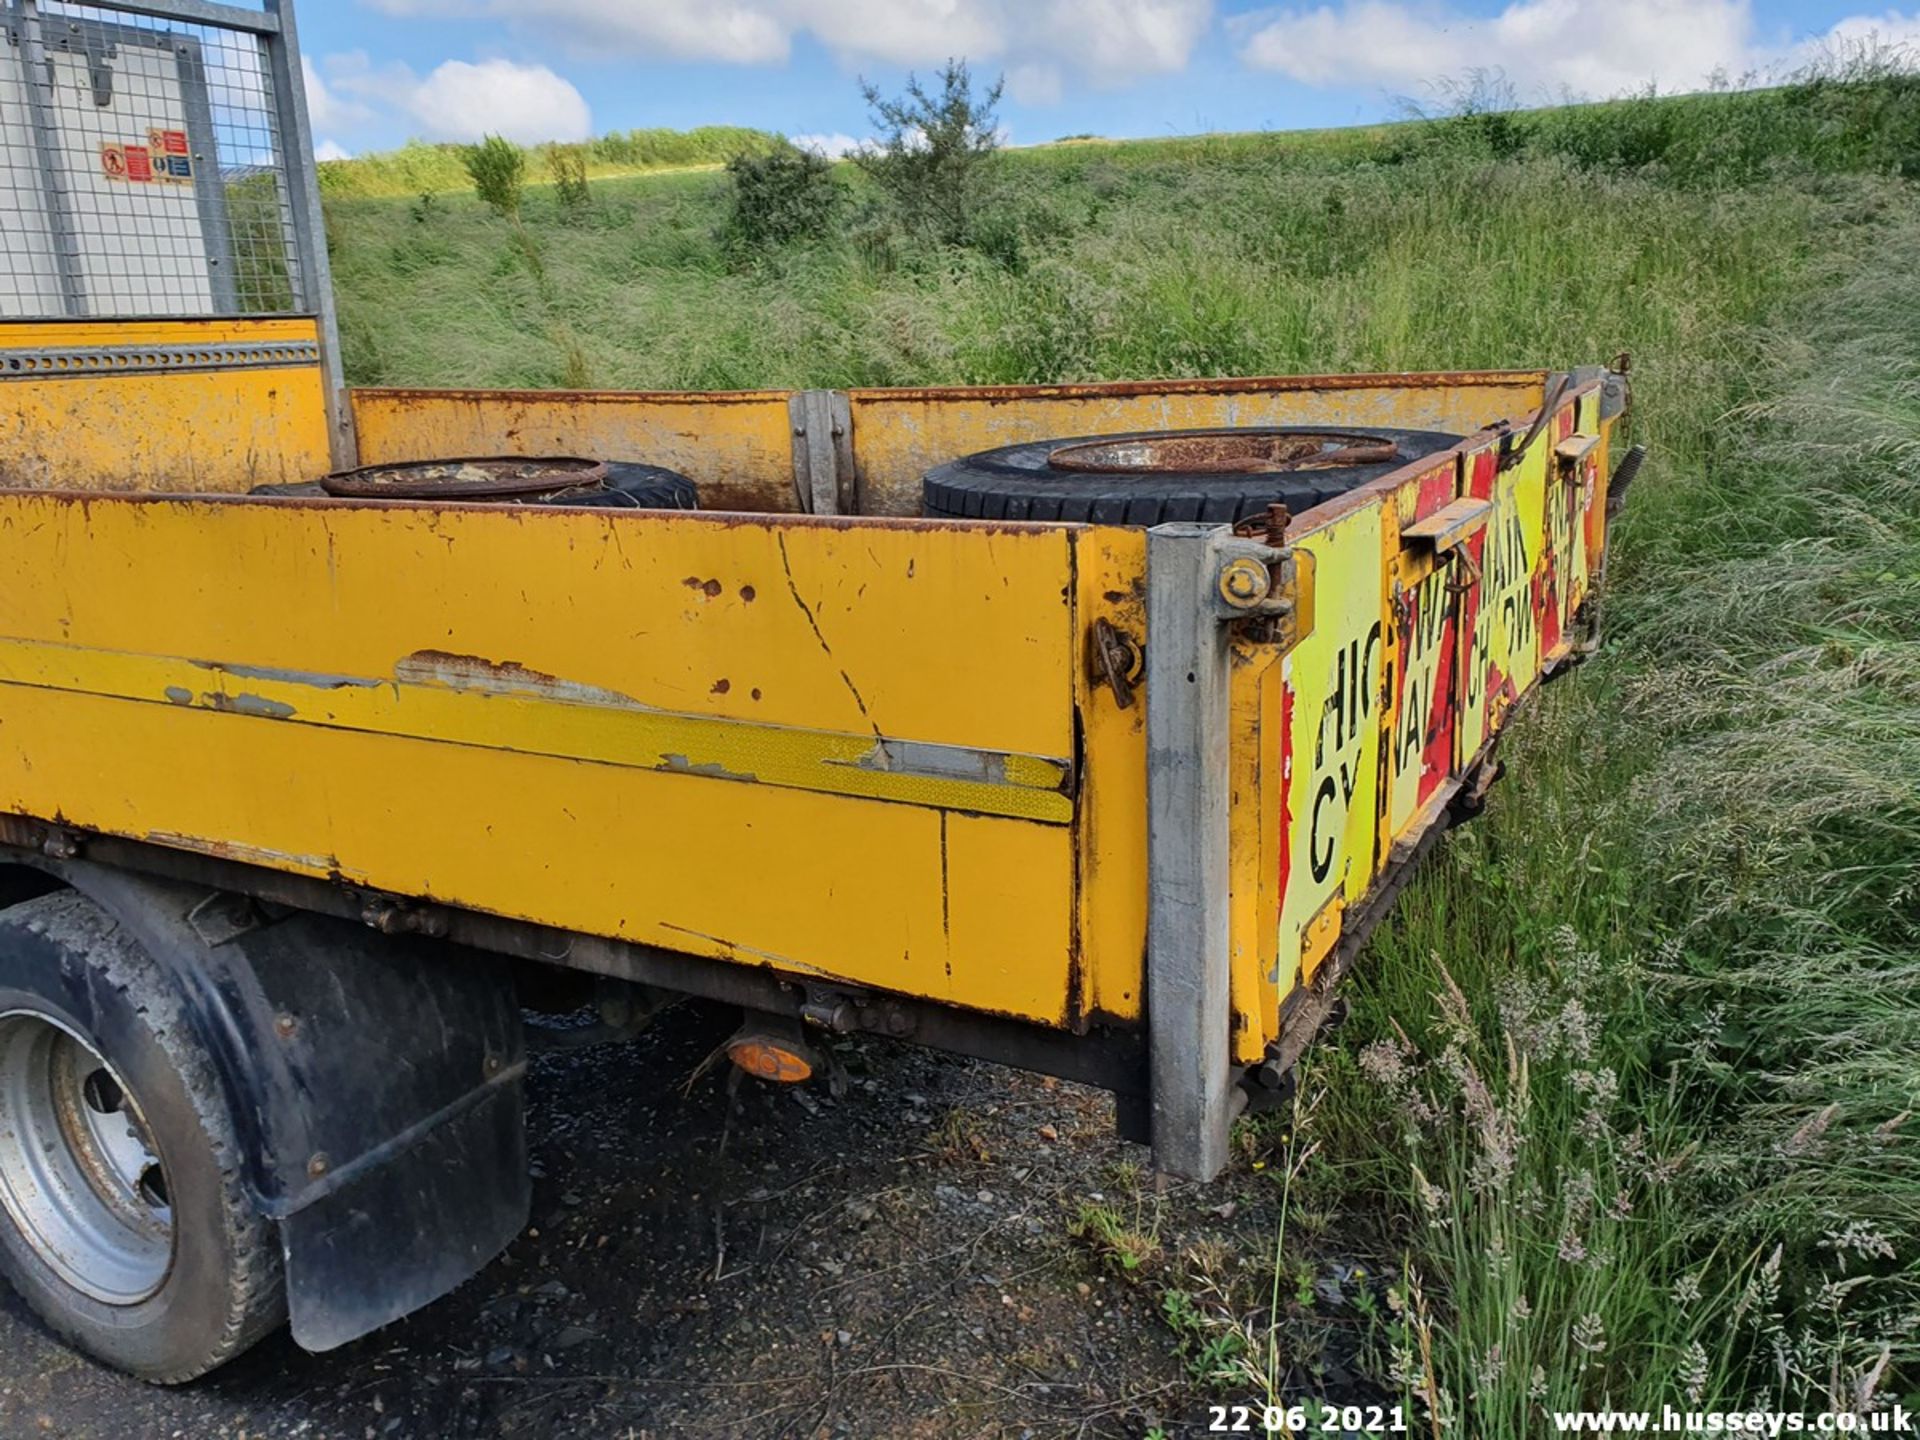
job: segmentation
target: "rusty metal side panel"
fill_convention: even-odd
[[[1352,424],[1472,432],[1496,418],[1514,415],[1541,403],[1542,372],[1475,372],[1451,374],[1163,381],[1070,386],[860,390],[851,392],[853,442],[862,513],[916,515],[921,509],[921,476],[933,466],[984,449],[1048,437],[1092,435],[1137,429],[1280,424]]]
[[[1314,631],[1281,661],[1277,712],[1262,699],[1257,670],[1235,694],[1237,747],[1279,757],[1273,780],[1262,780],[1252,756],[1236,754],[1236,823],[1243,804],[1250,823],[1235,828],[1235,845],[1257,845],[1251,817],[1272,814],[1278,901],[1263,913],[1277,917],[1277,952],[1256,973],[1236,965],[1234,1013],[1259,1021],[1234,1036],[1238,1058],[1257,1059],[1260,1040],[1279,1038],[1279,1001],[1314,977],[1341,937],[1346,917],[1389,875],[1448,804],[1465,769],[1504,724],[1514,702],[1574,647],[1574,624],[1604,544],[1605,475],[1610,423],[1601,421],[1597,386],[1569,395],[1533,444],[1502,471],[1502,432],[1482,431],[1441,462],[1301,516],[1290,543],[1314,557]],[[1484,528],[1466,536],[1451,559],[1404,533],[1442,509],[1474,498],[1489,502]],[[1559,463],[1556,446],[1594,436],[1576,468]],[[1513,415],[1513,431],[1524,430],[1532,414]]]
[[[265,320],[0,322],[0,486],[121,492],[236,493],[258,484],[308,481],[331,469],[324,379],[315,320],[293,318]]]
[[[687,474],[700,485],[703,509],[787,513],[801,509],[795,488],[788,392],[718,393],[573,392],[357,389],[350,394],[363,464],[490,454],[584,454],[595,458],[660,465]]]
[[[1081,1016],[1133,1020],[1142,1013],[1148,904],[1145,698],[1138,666],[1122,674],[1119,688],[1092,665],[1094,627],[1104,621],[1137,658],[1145,638],[1146,532],[1100,527],[1074,534],[1075,629],[1083,659],[1073,669],[1082,727],[1082,784],[1076,822],[1077,886]]]
[[[1384,835],[1388,840],[1404,831],[1457,770],[1454,725],[1459,711],[1458,633],[1468,575],[1453,559],[1399,540],[1410,525],[1433,515],[1458,497],[1464,463],[1457,456],[1398,487],[1388,506],[1392,521],[1387,561],[1391,578],[1387,668],[1386,767],[1389,779]]]
[[[0,575],[11,576],[0,620],[0,809],[566,928],[1064,1025],[1074,1021],[1076,715],[1071,530],[1051,529],[331,502],[95,497],[0,492]]]

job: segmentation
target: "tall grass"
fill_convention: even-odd
[[[1404,899],[1361,978],[1355,1043],[1319,1056],[1321,1185],[1347,1198],[1400,1197],[1385,1246],[1410,1258],[1439,1298],[1416,1363],[1411,1319],[1380,1360],[1412,1401],[1487,1437],[1543,1434],[1548,1411],[1602,1406],[1861,1411],[1908,1399],[1920,1377],[1920,1032],[1920,309],[1902,279],[1920,259],[1920,216],[1909,206],[1871,250],[1811,270],[1811,291],[1754,338],[1752,367],[1718,392],[1753,397],[1714,419],[1729,441],[1702,464],[1669,467],[1620,539],[1611,660],[1553,691],[1516,737],[1515,781],[1486,828],[1461,834]]]

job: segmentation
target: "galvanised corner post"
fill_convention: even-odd
[[[300,262],[300,301],[317,316],[322,365],[327,389],[330,448],[336,470],[358,465],[358,446],[340,352],[339,331],[308,107],[292,0],[264,0],[265,15],[274,22],[271,32],[262,36],[267,49],[292,221]]]
[[[1146,684],[1149,899],[1146,998],[1149,1050],[1150,1131],[1156,1166],[1166,1174],[1209,1180],[1225,1166],[1232,1123],[1245,1103],[1231,1052],[1230,871],[1232,626],[1241,621],[1245,635],[1290,648],[1312,623],[1299,557],[1281,545],[1239,536],[1226,526],[1179,522],[1148,530]]]
[[[1156,1167],[1174,1175],[1207,1180],[1224,1168],[1234,1111],[1229,1034],[1229,833],[1230,667],[1228,630],[1218,612],[1221,527],[1180,521],[1152,528],[1147,541],[1148,635],[1144,648],[1149,820],[1149,904],[1146,984],[1152,1143]]]

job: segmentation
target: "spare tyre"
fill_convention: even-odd
[[[339,472],[313,482],[255,487],[250,493],[257,495],[422,500],[624,508],[698,510],[698,488],[689,477],[663,467],[631,462],[606,462],[575,457],[477,457],[383,464]]]
[[[988,450],[935,468],[922,480],[926,514],[938,517],[1076,521],[1145,526],[1180,520],[1233,523],[1282,503],[1296,514],[1458,443],[1460,436],[1438,432],[1366,427],[1325,428],[1285,426],[1139,432],[1035,441]]]

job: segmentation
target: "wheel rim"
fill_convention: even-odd
[[[137,1100],[122,1078],[76,1033],[47,1015],[19,1010],[0,1014],[0,1206],[37,1257],[73,1288],[107,1305],[136,1305],[160,1289],[173,1262],[173,1223],[167,1174]]]

